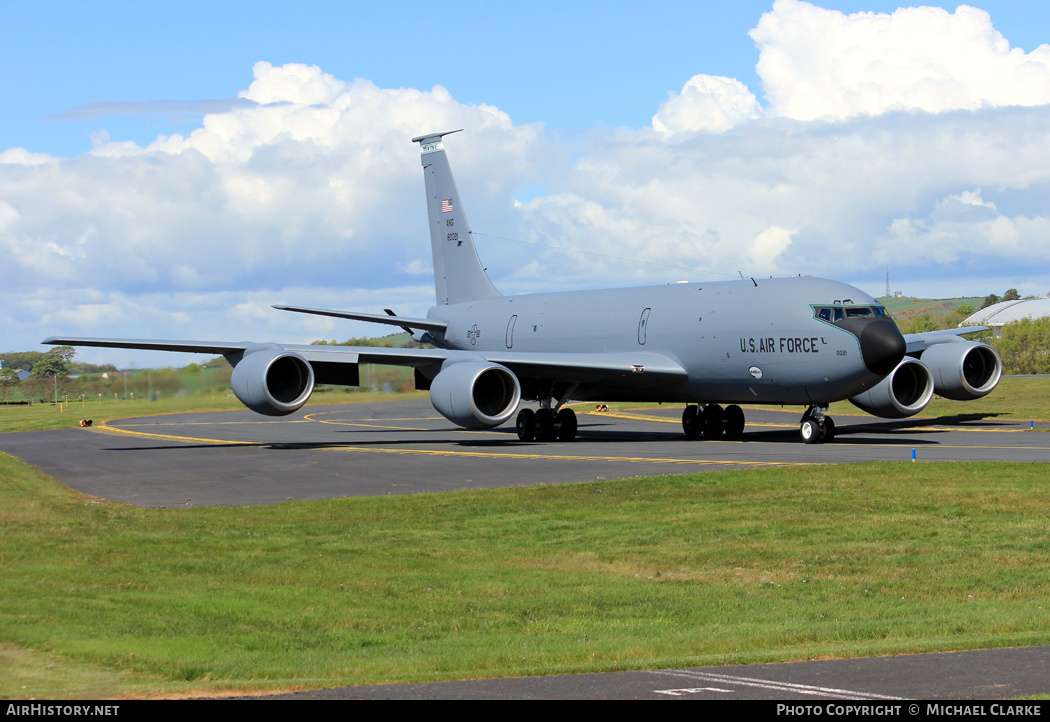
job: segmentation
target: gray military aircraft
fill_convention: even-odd
[[[686,403],[682,419],[685,436],[695,439],[740,438],[746,422],[740,403],[807,406],[799,430],[805,443],[821,443],[834,437],[834,422],[825,412],[831,402],[848,399],[865,411],[884,418],[904,418],[922,411],[935,393],[956,400],[980,399],[998,385],[1002,360],[991,346],[961,338],[972,329],[902,335],[881,303],[853,286],[825,279],[801,277],[504,296],[492,285],[480,262],[443,143],[450,131],[419,136],[427,199],[437,301],[425,318],[285,306],[281,310],[359,320],[402,327],[435,349],[404,349],[251,343],[52,337],[45,344],[143,349],[221,354],[234,366],[231,383],[235,395],[252,410],[272,417],[292,413],[308,401],[315,384],[358,385],[360,363],[413,366],[417,388],[429,389],[434,408],[454,424],[471,429],[494,428],[508,421],[524,400],[539,401],[539,409],[521,408],[516,417],[517,436],[524,441],[572,440],[577,434],[577,418],[566,402],[599,400]]]

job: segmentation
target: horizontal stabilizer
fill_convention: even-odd
[[[448,326],[446,322],[438,320],[356,312],[351,312],[280,305],[274,305],[274,309],[317,315],[357,320],[401,327],[407,329],[415,329],[433,332],[444,332]]]

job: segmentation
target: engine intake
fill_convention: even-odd
[[[1002,364],[1000,356],[991,346],[973,341],[962,340],[955,342],[943,343],[930,346],[922,353],[921,360],[930,370],[933,376],[935,391],[938,395],[949,399],[962,401],[980,398],[992,391],[998,383],[1002,374]]]
[[[238,399],[254,412],[270,416],[283,416],[294,412],[304,405],[311,395],[314,385],[314,372],[308,361],[298,354],[280,349],[262,349],[246,353],[234,367],[231,378],[231,387]]]
[[[504,366],[485,362],[466,361],[447,365],[439,372],[430,385],[431,402],[436,410],[449,420],[463,428],[484,429],[496,427],[509,419],[516,409],[521,397],[520,383],[514,374]]]
[[[889,375],[870,390],[849,399],[854,405],[871,414],[885,418],[906,418],[922,411],[932,398],[934,390],[934,381],[929,369],[921,362],[911,357],[905,357]]]

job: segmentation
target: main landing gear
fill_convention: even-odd
[[[540,392],[540,409],[535,410],[524,408],[519,411],[516,420],[516,429],[518,437],[521,441],[572,441],[576,438],[578,426],[575,412],[570,408],[563,408],[580,384],[572,384],[566,388],[558,389],[561,395],[555,395],[555,386],[550,384]]]
[[[741,408],[736,405],[730,405],[724,409],[715,403],[708,405],[690,405],[685,408],[682,419],[684,431],[688,439],[717,439],[723,436],[731,440],[740,439],[745,425],[745,417]]]
[[[824,414],[826,407],[811,406],[804,414],[800,421],[800,435],[804,443],[810,444],[830,442],[833,438],[835,433],[835,425],[832,419]]]
[[[534,411],[528,408],[520,409],[516,419],[516,430],[519,439],[523,441],[572,441],[576,437],[578,425],[575,412],[570,408],[562,408],[555,413],[548,405]]]

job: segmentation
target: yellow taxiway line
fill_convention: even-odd
[[[798,466],[807,464],[798,462],[747,461],[679,458],[578,455],[563,454],[484,452],[460,450],[362,447],[358,446],[324,446],[317,450],[368,453],[465,457],[478,458],[496,458],[516,460],[599,461],[612,461],[638,463],[647,462],[651,463],[761,467],[770,466]],[[248,445],[265,446],[268,442],[256,442],[173,435],[109,426],[103,421],[99,426],[92,427],[93,431],[117,435],[125,435],[159,440],[220,445]],[[385,428],[403,428],[399,427],[380,427]]]
[[[352,451],[367,453],[408,454],[440,456],[464,456],[482,458],[573,460],[582,461],[616,461],[679,464],[747,466],[791,466],[806,465],[817,462],[777,462],[674,458],[511,453],[456,450],[391,448],[348,446],[323,446],[319,450]],[[104,421],[91,429],[97,432],[169,441],[218,445],[246,445],[265,446],[269,442],[247,441],[175,435],[110,426]],[[357,421],[329,421],[316,417],[324,412],[316,412],[296,421],[255,421],[174,423],[170,426],[191,426],[296,423],[318,423],[345,426],[407,431],[426,431],[426,427],[368,423]],[[582,411],[584,415],[677,424],[678,420],[666,417],[608,411],[602,412]],[[994,433],[1019,433],[1028,429],[988,429],[944,427],[922,427],[914,431],[964,431]],[[966,449],[1015,450],[1019,447],[987,445],[969,446],[939,444],[929,450]],[[794,424],[754,423],[750,427],[794,428]],[[462,430],[457,428],[456,433],[483,434],[499,434],[499,432]],[[872,446],[869,444],[854,444],[840,439],[835,442],[835,446]],[[418,421],[437,420],[433,419],[407,418],[386,419],[385,421]],[[908,443],[881,443],[883,447],[908,447]],[[1047,446],[1021,447],[1031,451],[1050,450]],[[708,447],[713,443],[744,443],[739,441],[705,442]],[[150,427],[170,425],[150,423]]]
[[[105,433],[113,435],[125,435],[171,441],[202,443],[221,445],[259,445],[259,442],[254,442],[231,440],[226,440],[184,436],[180,436],[140,431],[119,427],[108,426],[107,422],[103,421],[97,426],[89,427],[93,431],[99,433]]]
[[[329,451],[349,451],[371,453],[449,456],[480,458],[496,458],[520,460],[598,461],[618,461],[638,463],[646,462],[653,463],[744,466],[750,467],[781,466],[797,466],[812,465],[813,462],[734,461],[726,460],[677,458],[611,456],[540,454],[508,453],[434,449],[404,449],[340,446],[325,448]]]

